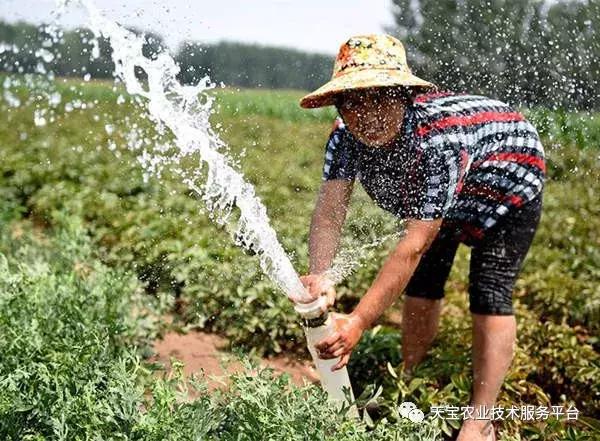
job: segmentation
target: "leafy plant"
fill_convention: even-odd
[[[154,318],[126,317],[125,311],[170,307],[180,322],[227,336],[231,344],[259,354],[305,350],[304,336],[290,303],[260,272],[256,259],[232,244],[230,230],[213,225],[199,200],[184,187],[175,173],[167,167],[159,178],[144,179],[135,154],[125,147],[132,126],[151,138],[155,130],[127,96],[121,106],[115,103],[122,91],[97,83],[82,87],[74,80],[56,83],[64,102],[53,110],[54,121],[40,128],[33,125],[33,111],[44,103],[19,88],[23,104],[15,108],[0,100],[5,124],[0,124],[0,147],[4,155],[0,167],[0,222],[25,219],[4,236],[2,250],[8,262],[1,281],[16,280],[17,285],[4,285],[4,292],[13,296],[2,305],[2,335],[12,335],[22,326],[27,349],[19,356],[21,340],[0,339],[16,376],[0,402],[1,409],[20,409],[15,400],[32,405],[32,397],[26,394],[20,398],[13,386],[28,382],[28,377],[14,366],[53,370],[38,364],[37,353],[65,364],[54,379],[60,391],[76,389],[78,379],[101,375],[80,360],[100,367],[105,380],[120,384],[122,396],[138,396],[140,391],[103,371],[126,377],[133,371],[146,378],[139,356],[123,350],[123,346],[143,348],[159,331]],[[592,142],[600,135],[596,115],[578,115],[531,108],[527,113],[539,128],[550,160],[543,217],[514,294],[519,331],[519,349],[503,390],[502,403],[575,403],[588,418],[599,418],[598,376],[600,280],[600,218],[596,201],[600,189],[597,174],[599,155]],[[297,108],[298,92],[217,91],[218,112],[212,119],[236,160],[267,206],[274,227],[300,274],[306,270],[308,228],[320,177],[326,136],[330,128],[330,114],[310,116]],[[439,338],[428,359],[409,382],[399,373],[401,334],[387,327],[367,334],[352,358],[350,371],[358,391],[372,392],[383,385],[377,416],[395,424],[397,401],[410,398],[425,410],[434,402],[465,403],[470,389],[470,332],[466,301],[468,257],[461,246],[448,286],[447,307]],[[378,210],[358,185],[354,194],[343,242],[349,249],[398,230],[398,223]],[[159,438],[191,413],[213,428],[213,415],[203,410],[225,411],[205,403],[178,409],[168,385],[157,388],[159,407],[133,419],[145,436]],[[338,310],[349,311],[368,288],[394,241],[390,239],[371,252],[363,265],[338,287]],[[506,425],[506,439],[562,439],[589,436],[595,423],[588,424]],[[55,430],[65,430],[85,405],[71,397],[69,412],[53,415]],[[65,405],[68,397],[56,398],[48,385],[43,399]],[[83,231],[63,240],[60,231],[71,231],[81,218]],[[65,340],[58,346],[40,344],[56,334]],[[60,321],[81,322],[92,327],[89,333]],[[118,400],[91,387],[89,395],[101,399]],[[24,245],[10,235],[30,241],[37,237],[50,242]],[[40,325],[50,315],[47,328],[65,330],[50,336]],[[78,100],[90,105],[69,110],[63,105]],[[447,421],[437,428],[450,434],[455,428]],[[77,333],[87,342],[76,356],[77,340]],[[49,228],[58,231],[55,240],[45,237]],[[40,384],[51,381],[38,373]],[[8,416],[14,422],[25,414]],[[74,270],[76,260],[86,263]],[[196,167],[190,160],[181,166]]]

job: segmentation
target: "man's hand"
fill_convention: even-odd
[[[348,362],[353,349],[360,339],[365,329],[364,321],[357,315],[353,313],[348,315],[333,313],[331,318],[334,320],[336,331],[328,337],[314,345],[317,350],[320,358],[329,359],[341,357],[338,363],[332,367],[332,371],[338,370],[344,367]]]
[[[324,294],[327,300],[325,305],[328,307],[333,306],[336,299],[336,293],[333,282],[323,274],[308,274],[300,277],[301,282],[307,290],[311,298],[301,303],[309,303],[315,300]]]

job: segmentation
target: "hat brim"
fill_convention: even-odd
[[[430,89],[438,87],[437,86],[410,73],[397,70],[377,69],[366,69],[347,73],[331,80],[316,90],[305,96],[300,100],[300,106],[304,108],[314,108],[332,105],[335,103],[335,96],[340,93],[348,90],[363,89],[375,87],[388,87],[395,86],[418,87],[425,89]]]

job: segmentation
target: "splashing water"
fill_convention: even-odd
[[[115,77],[123,82],[129,94],[145,97],[149,118],[159,126],[167,127],[173,134],[177,160],[197,154],[201,160],[200,169],[183,175],[183,180],[189,189],[200,195],[204,201],[213,220],[222,225],[229,222],[233,208],[238,207],[240,212],[235,235],[236,244],[252,249],[259,257],[261,269],[294,301],[310,301],[308,295],[269,222],[266,209],[257,196],[254,189],[230,164],[229,157],[222,152],[225,145],[211,127],[209,121],[213,99],[205,94],[213,86],[207,77],[196,86],[184,86],[175,78],[180,69],[171,56],[163,51],[150,59],[142,55],[144,39],[103,16],[91,1],[82,0],[75,3],[83,6],[89,17],[88,26],[96,38],[103,37],[110,42],[115,69]],[[164,159],[157,156],[141,162],[151,168]],[[57,18],[69,4],[74,2],[57,1]],[[147,78],[145,85],[135,76],[139,69],[143,70]],[[201,168],[206,168],[207,178],[205,183],[198,183]]]
[[[398,239],[402,236],[403,231],[399,231],[393,233],[387,234],[370,242],[361,244],[353,244],[345,247],[340,250],[335,257],[331,267],[324,272],[329,281],[335,285],[338,284],[348,277],[368,256],[369,252],[379,247],[388,241]]]
[[[266,209],[255,193],[254,189],[230,163],[230,157],[223,151],[227,147],[213,130],[209,122],[214,98],[205,92],[215,87],[207,76],[195,86],[182,85],[176,78],[180,68],[169,54],[161,52],[150,58],[143,55],[144,36],[135,34],[103,16],[91,0],[57,0],[51,24],[45,25],[44,31],[49,37],[41,44],[46,48],[35,54],[39,61],[38,77],[26,76],[22,79],[5,79],[3,97],[10,107],[18,107],[23,103],[10,92],[11,87],[20,86],[39,91],[48,104],[48,108],[36,108],[33,117],[35,126],[43,126],[54,121],[54,109],[61,103],[62,97],[53,87],[54,74],[43,67],[53,59],[52,46],[60,40],[61,30],[57,23],[70,5],[83,7],[88,17],[88,26],[95,38],[87,42],[92,46],[91,57],[97,56],[98,39],[104,37],[110,42],[115,70],[114,75],[117,81],[122,81],[135,102],[147,109],[147,116],[152,120],[159,135],[163,134],[165,126],[174,136],[174,142],[161,143],[159,136],[150,140],[138,127],[124,134],[129,149],[136,151],[146,179],[151,176],[160,177],[162,168],[168,164],[175,164],[187,157],[198,155],[202,164],[194,169],[176,167],[173,171],[178,174],[189,189],[201,196],[205,203],[210,218],[221,225],[233,223],[231,217],[234,206],[239,209],[239,217],[233,238],[236,244],[258,253],[261,268],[293,301],[309,301],[310,297],[304,288],[270,224]],[[389,240],[399,237],[400,233],[392,233],[367,242],[343,247],[337,254],[326,274],[330,282],[338,284],[351,274],[374,249]],[[76,100],[64,103],[65,112],[94,105]],[[109,136],[115,131],[115,126],[107,122],[104,129]],[[119,156],[113,141],[107,147]],[[140,69],[145,73],[146,81],[140,80]],[[121,94],[116,103],[121,105],[125,100]],[[1,46],[0,51],[20,49]],[[144,144],[152,144],[150,149],[142,148]],[[206,178],[202,179],[201,174],[204,169]],[[90,80],[87,73],[84,80]]]

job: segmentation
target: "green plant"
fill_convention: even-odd
[[[233,346],[241,346],[258,354],[304,350],[304,337],[290,303],[260,272],[255,258],[231,244],[231,230],[213,225],[197,196],[192,195],[168,167],[159,178],[144,179],[133,152],[126,149],[126,134],[136,125],[143,135],[152,138],[155,129],[127,96],[123,105],[114,104],[122,91],[105,84],[84,85],[60,79],[56,85],[64,100],[53,112],[55,120],[40,128],[33,125],[33,110],[45,103],[34,98],[27,102],[27,89],[18,90],[24,104],[16,109],[1,101],[4,123],[0,127],[0,147],[5,154],[0,165],[0,222],[23,218],[42,233],[53,227],[68,229],[73,219],[82,219],[89,244],[104,272],[117,269],[137,275],[141,299],[174,298],[173,311],[186,325],[226,335]],[[527,113],[538,126],[550,160],[542,220],[515,292],[515,305],[520,326],[520,348],[505,386],[504,402],[540,403],[572,400],[591,417],[598,417],[598,332],[600,220],[596,200],[600,188],[597,176],[598,150],[592,147],[598,131],[597,115],[583,116],[533,109]],[[212,119],[242,170],[265,203],[273,225],[299,273],[306,271],[308,227],[321,172],[325,143],[332,115],[308,116],[298,109],[296,92],[242,91],[216,90],[220,110]],[[443,323],[439,343],[432,351],[432,364],[425,364],[413,381],[402,385],[388,370],[399,366],[401,335],[389,327],[367,334],[352,359],[351,373],[358,390],[383,384],[382,399],[389,400],[389,419],[398,399],[409,397],[422,405],[443,399],[463,403],[469,392],[469,332],[466,301],[468,258],[462,246],[448,285],[448,318]],[[349,249],[399,229],[398,223],[373,205],[357,184],[346,226],[344,242]],[[391,239],[369,253],[366,261],[338,286],[338,310],[349,311],[368,288],[395,239]],[[506,427],[507,436],[554,439],[590,430],[579,424],[573,428],[549,425],[545,428]],[[61,262],[51,254],[65,245],[57,242],[44,250],[46,262]],[[75,99],[91,105],[66,112],[64,105]],[[5,239],[4,251],[8,256],[17,245]],[[181,165],[192,169],[199,163],[191,160]],[[535,118],[553,120],[555,126]],[[154,424],[147,419],[148,432]],[[168,133],[159,139],[168,142]]]

